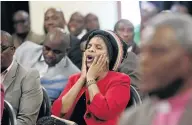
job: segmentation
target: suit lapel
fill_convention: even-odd
[[[178,125],[187,125],[191,124],[192,114],[192,95],[191,97],[188,104],[187,103],[187,107],[186,107],[183,115],[182,116],[180,121]]]
[[[5,93],[7,90],[15,79],[18,66],[17,62],[15,61],[14,61],[12,66],[6,75],[3,83],[4,85]]]
[[[155,113],[155,109],[153,105],[153,99],[155,98],[150,99],[146,100],[147,102],[147,103],[143,110],[145,110],[141,113],[143,113],[142,116],[143,114],[142,119],[141,121],[140,119],[140,124],[138,125],[151,125],[152,123],[153,117]]]

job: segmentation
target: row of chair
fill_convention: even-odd
[[[8,101],[4,100],[4,108],[2,120],[2,125],[15,125],[17,124],[16,117],[14,110],[10,103]],[[39,119],[45,116],[50,116],[51,114],[51,109],[50,111],[51,105],[51,103],[47,93],[45,89],[45,88],[42,87],[43,93],[43,100],[40,110],[38,118]],[[133,106],[131,105],[137,106],[137,105],[142,103],[141,98],[139,94],[135,88],[131,85],[131,98],[129,102],[128,107]]]

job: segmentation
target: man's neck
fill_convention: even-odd
[[[27,33],[16,33],[19,38],[22,39],[22,43],[24,41],[27,36],[29,32],[25,32]]]
[[[189,80],[185,80],[187,81],[183,83],[184,85],[176,94],[175,96],[180,95],[186,92],[186,91],[190,91],[191,90],[192,92],[192,78],[187,79]]]

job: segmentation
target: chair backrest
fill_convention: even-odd
[[[50,116],[51,114],[51,103],[48,95],[44,87],[42,87],[43,95],[43,101],[39,112],[38,119],[37,120],[45,116]]]
[[[130,85],[130,92],[131,90],[130,96],[130,100],[127,106],[127,108],[128,108],[134,105],[136,108],[137,105],[142,103],[141,98],[138,92],[135,88],[134,86]]]
[[[9,102],[5,100],[4,101],[4,108],[2,120],[2,125],[16,125],[17,123],[16,116],[13,108]]]

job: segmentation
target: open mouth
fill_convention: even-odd
[[[86,60],[88,63],[93,62],[94,58],[93,56],[88,55]]]

